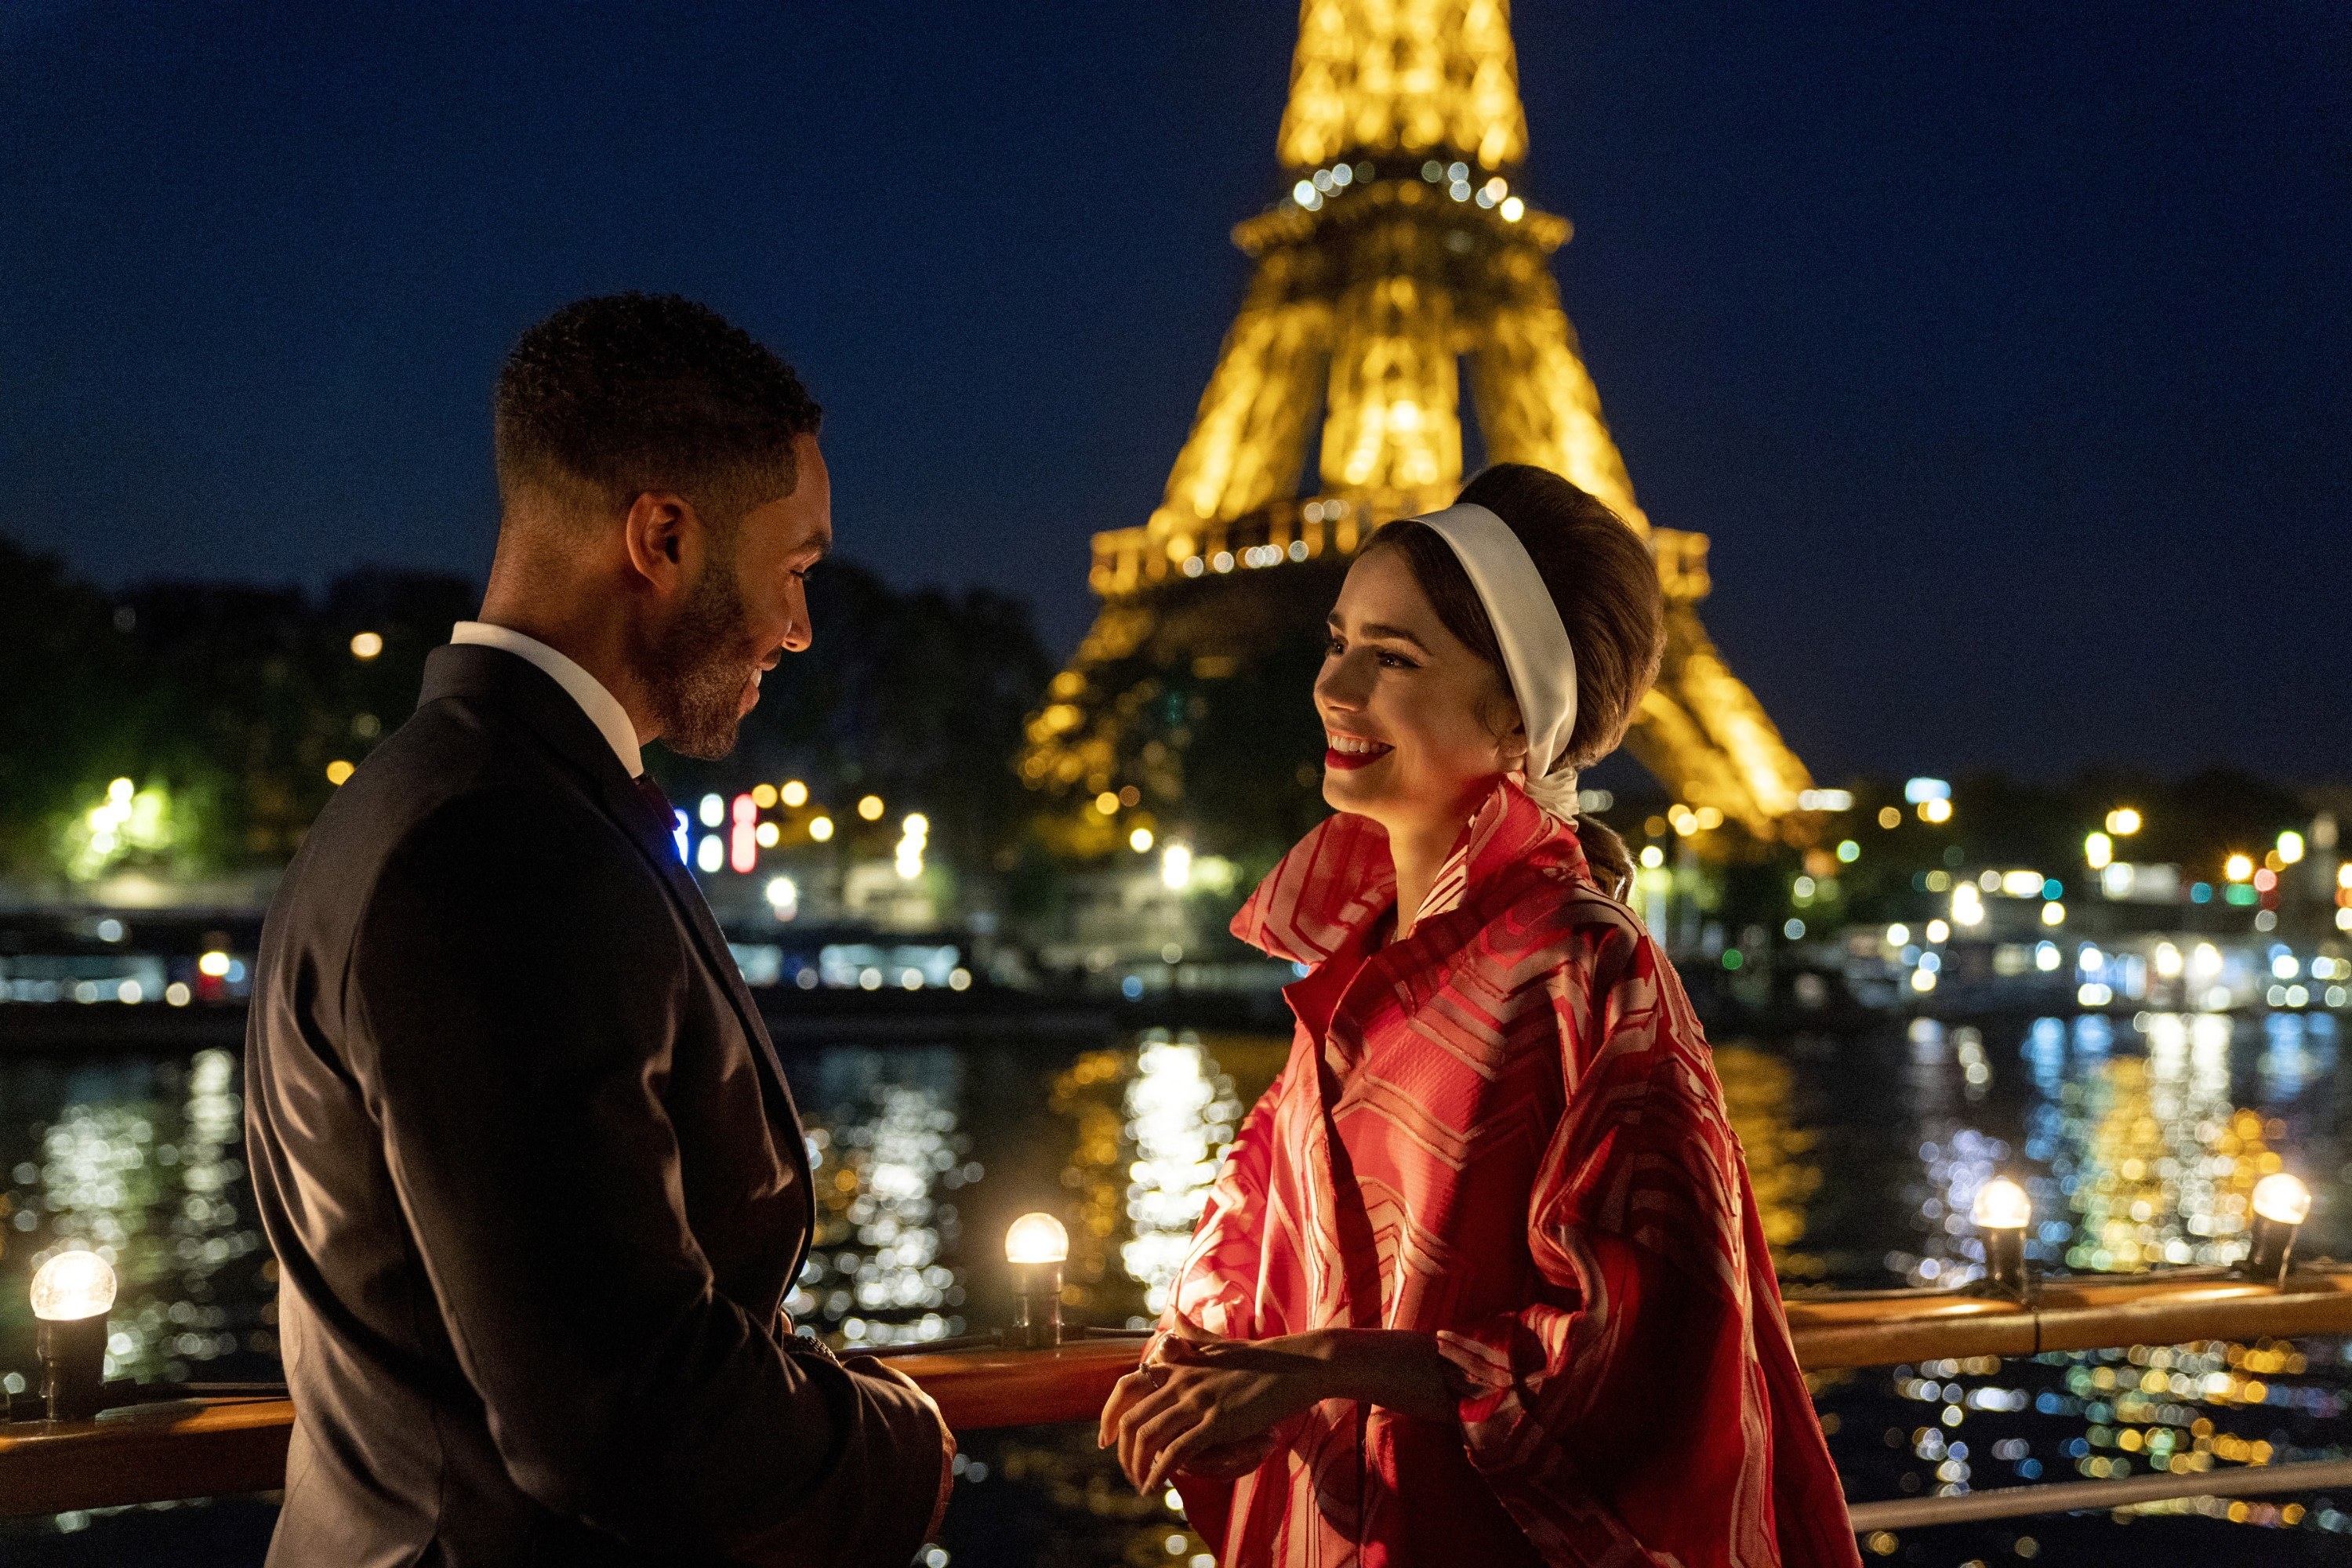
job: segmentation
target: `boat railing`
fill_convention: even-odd
[[[2024,1300],[1930,1289],[1798,1293],[1783,1302],[1801,1365],[1811,1371],[2142,1344],[2352,1333],[2352,1268],[2302,1268],[2275,1286],[2213,1270],[2042,1280]],[[0,1516],[20,1516],[279,1489],[295,1410],[286,1398],[238,1394],[135,1405],[85,1421],[17,1423],[0,1427]],[[1122,1337],[1088,1338],[1035,1350],[976,1346],[893,1354],[892,1364],[925,1387],[956,1432],[1092,1420],[1118,1378],[1136,1364],[1141,1341]],[[1855,1529],[1865,1532],[1960,1518],[2115,1506],[2160,1496],[2235,1495],[2352,1483],[2352,1464],[2319,1463],[1994,1490],[1855,1506]]]

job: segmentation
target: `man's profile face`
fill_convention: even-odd
[[[740,721],[758,702],[761,676],[786,653],[804,651],[814,637],[805,592],[805,574],[829,550],[832,539],[829,476],[814,435],[795,437],[796,484],[792,494],[753,508],[738,523],[731,559],[711,548],[701,575],[657,640],[648,677],[664,741],[681,754],[712,760],[731,752]]]

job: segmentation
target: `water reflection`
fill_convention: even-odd
[[[941,1339],[964,1331],[962,1272],[950,1263],[961,1234],[961,1216],[956,1203],[933,1196],[936,1189],[951,1193],[982,1178],[985,1167],[969,1158],[970,1136],[959,1131],[961,1060],[946,1047],[896,1050],[842,1048],[824,1053],[814,1096],[803,1115],[819,1216],[810,1256],[785,1307],[794,1319],[845,1345],[892,1345]]]
[[[10,1070],[3,1080],[14,1108],[47,1113],[23,1125],[32,1144],[14,1165],[6,1203],[11,1230],[21,1245],[7,1257],[5,1289],[12,1318],[22,1307],[24,1283],[46,1258],[72,1247],[88,1247],[113,1265],[121,1284],[105,1363],[108,1376],[168,1380],[268,1373],[275,1363],[275,1269],[247,1209],[237,1059],[217,1048],[178,1061],[87,1064],[64,1072],[40,1066]],[[6,1386],[16,1392],[32,1361],[26,1333],[13,1344]]]
[[[1777,1269],[1788,1282],[1954,1284],[1973,1279],[1983,1261],[1967,1215],[1979,1186],[1998,1170],[2025,1185],[2036,1211],[2028,1250],[2042,1268],[2116,1270],[2228,1263],[2243,1253],[2252,1184],[2284,1163],[2304,1174],[2317,1195],[2304,1251],[2342,1247],[2342,1101],[2334,1089],[2338,1021],[2322,1014],[2237,1020],[2213,1014],[2147,1013],[2126,1024],[2097,1016],[1975,1023],[1927,1019],[1867,1036],[1719,1044],[1715,1059]],[[803,1325],[845,1345],[916,1342],[992,1324],[1002,1316],[996,1226],[1030,1207],[1056,1209],[1072,1236],[1066,1310],[1079,1321],[1143,1322],[1158,1311],[1225,1143],[1287,1049],[1283,1039],[1154,1030],[1066,1054],[1013,1047],[984,1057],[947,1047],[839,1046],[794,1057],[819,1207],[819,1234],[787,1307]],[[9,1172],[0,1309],[19,1372],[32,1360],[23,1290],[32,1266],[68,1242],[104,1251],[123,1279],[109,1364],[116,1376],[265,1376],[274,1368],[274,1275],[249,1216],[236,1058],[207,1050],[182,1058],[8,1062],[0,1074],[0,1169]],[[2339,1341],[2226,1342],[1924,1363],[1821,1383],[1825,1426],[1855,1498],[2336,1456],[2352,1378]],[[1166,1499],[1134,1498],[1083,1430],[977,1434],[966,1444],[951,1546],[956,1562],[1190,1562],[1204,1550]],[[2221,1506],[2219,1516],[2243,1524],[2352,1530],[2352,1516],[2283,1502]]]
[[[1807,1205],[1822,1184],[1822,1171],[1813,1156],[1817,1133],[1794,1122],[1792,1106],[1797,1070],[1786,1058],[1748,1046],[1726,1045],[1715,1051],[1715,1064],[1728,1113],[1747,1159],[1759,1217],[1777,1275],[1784,1280],[1816,1279],[1825,1272],[1825,1260],[1817,1253],[1795,1250],[1807,1231]]]
[[[2283,1162],[2265,1143],[2265,1119],[2256,1110],[2230,1104],[2231,1021],[2221,1016],[2165,1014],[2146,1019],[2146,1055],[2100,1062],[2083,1096],[2090,1131],[2078,1159],[2062,1154],[2053,1167],[2074,1177],[2067,1185],[2080,1224],[2064,1260],[2078,1269],[2134,1271],[2160,1265],[2231,1263],[2244,1256],[2252,1185]]]
[[[1132,1237],[1120,1247],[1121,1263],[1129,1279],[1143,1286],[1146,1315],[1155,1319],[1162,1310],[1206,1201],[1223,1149],[1235,1131],[1242,1108],[1233,1097],[1233,1086],[1190,1030],[1173,1040],[1164,1029],[1145,1036],[1124,1099],[1123,1142],[1132,1149],[1126,1209]]]

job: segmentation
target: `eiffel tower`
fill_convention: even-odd
[[[1811,781],[1757,700],[1714,648],[1696,609],[1709,589],[1706,535],[1653,526],[1636,500],[1548,265],[1572,228],[1511,190],[1528,142],[1507,0],[1305,0],[1277,155],[1294,182],[1278,203],[1233,230],[1256,268],[1158,506],[1144,525],[1095,534],[1090,584],[1104,602],[1093,627],[1029,724],[1018,771],[1056,805],[1044,819],[1059,848],[1099,855],[1143,827],[1263,806],[1269,791],[1304,801],[1311,819],[1322,742],[1307,699],[1323,621],[1347,562],[1381,522],[1447,505],[1463,480],[1462,361],[1488,458],[1556,470],[1608,504],[1652,545],[1665,600],[1668,643],[1663,672],[1628,737],[1632,753],[1704,822],[1710,807],[1759,839],[1806,837],[1799,798]],[[1298,495],[1317,414],[1321,419],[1317,493]],[[1221,761],[1199,754],[1223,718]],[[1224,779],[1203,799],[1203,769]]]

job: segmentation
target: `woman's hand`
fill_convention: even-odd
[[[1275,1426],[1329,1395],[1328,1365],[1313,1335],[1258,1342],[1171,1337],[1162,1341],[1159,1359],[1121,1379],[1103,1409],[1097,1446],[1117,1446],[1122,1469],[1140,1492],[1151,1493],[1180,1469],[1227,1478],[1246,1474],[1273,1452]]]

